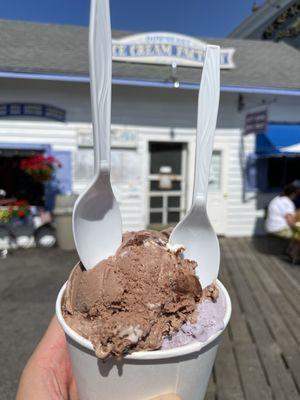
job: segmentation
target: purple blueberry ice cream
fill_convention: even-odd
[[[161,348],[164,349],[168,349],[185,345],[197,341],[204,342],[210,338],[211,336],[224,329],[224,322],[223,322],[226,311],[226,301],[223,293],[219,291],[218,297],[214,299],[210,297],[205,299],[197,305],[197,322],[195,323],[188,322],[182,325],[179,331],[170,336],[164,338]],[[215,287],[213,285],[209,288]]]

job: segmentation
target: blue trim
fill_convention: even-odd
[[[52,154],[55,158],[59,160],[62,165],[62,167],[56,170],[56,180],[57,180],[59,184],[60,192],[63,193],[71,192],[72,188],[72,153],[71,151],[63,150],[53,150]]]
[[[57,170],[53,179],[46,183],[45,188],[45,208],[50,211],[52,211],[55,205],[55,196],[60,193],[66,193],[71,192],[72,188],[72,156],[71,151],[63,151],[61,150],[57,151],[53,150],[52,155],[60,161],[63,167]]]
[[[14,72],[0,71],[0,78],[11,78],[44,80],[72,82],[79,83],[89,83],[89,77],[85,75],[70,75],[48,74],[42,74],[26,73]],[[221,85],[221,91],[226,92],[234,92],[243,93],[262,94],[285,95],[292,96],[300,96],[300,89],[287,89],[281,88],[261,87],[226,85]],[[124,78],[112,77],[112,83],[118,85],[140,86],[145,87],[168,88],[174,88],[174,84],[170,82],[155,81],[139,79]],[[199,84],[187,82],[180,82],[179,89],[190,90],[199,90]]]
[[[283,95],[296,96],[300,96],[300,89],[289,89],[279,88],[261,87],[233,86],[227,85],[229,86],[223,85],[221,85],[221,91],[228,92],[238,92],[257,94],[266,94]]]
[[[173,82],[169,82],[153,81],[144,79],[122,78],[112,78],[112,83],[118,85],[128,85],[145,87],[164,88],[168,88],[175,89],[174,84]],[[179,87],[176,89],[181,89],[198,90],[199,88],[199,83],[198,85],[193,83],[181,83],[180,81]]]
[[[60,81],[73,82],[85,82],[85,83],[89,82],[89,77],[87,76],[80,75],[76,76],[72,75],[52,74],[45,74],[16,72],[2,71],[0,71],[0,78],[10,78],[25,79],[46,80]]]
[[[295,96],[300,96],[300,90],[285,89],[277,88],[242,86],[221,85],[220,89],[223,92],[251,93],[262,94],[286,95]],[[113,78],[112,81],[114,84],[125,85],[129,85],[149,87],[170,88],[174,88],[173,82],[162,82],[158,81],[142,80],[117,78]],[[199,90],[199,84],[195,83],[185,82],[180,82],[178,88],[188,90]]]
[[[0,149],[13,149],[32,150],[40,150],[44,151],[48,154],[52,153],[51,152],[51,145],[47,144],[43,144],[23,143],[6,143],[0,142]]]

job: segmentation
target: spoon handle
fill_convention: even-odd
[[[196,148],[195,169],[194,180],[193,203],[199,200],[206,205],[207,197],[209,173],[213,147],[214,137],[216,126],[220,93],[220,46],[208,45],[207,47],[203,69],[199,91],[198,100],[197,132],[196,135]]]
[[[111,91],[112,69],[112,49],[110,19],[109,0],[91,0],[89,38],[89,62],[91,99],[93,128],[94,152],[95,172],[102,170],[110,171],[110,135],[111,113]]]

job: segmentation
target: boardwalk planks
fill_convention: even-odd
[[[237,287],[241,301],[245,309],[246,318],[254,338],[255,344],[258,350],[267,379],[270,384],[273,394],[276,399],[298,399],[299,395],[294,380],[298,381],[298,375],[299,349],[294,337],[286,325],[282,316],[275,306],[273,301],[273,297],[270,298],[264,287],[263,280],[264,275],[261,275],[258,267],[262,268],[257,259],[256,254],[251,251],[245,240],[232,239],[226,241],[225,247],[227,247],[229,252],[228,260],[230,261],[231,273],[235,275],[239,283]]]

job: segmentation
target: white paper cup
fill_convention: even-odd
[[[221,335],[229,321],[231,314],[231,302],[227,291],[221,282],[217,281],[218,288],[223,292],[226,303],[226,311],[224,319],[224,329],[212,336],[206,342],[194,342],[187,345],[167,350],[145,351],[136,352],[126,356],[121,361],[111,358],[104,362],[95,356],[91,342],[82,337],[69,327],[64,320],[61,310],[61,301],[66,285],[61,288],[56,301],[56,311],[57,317],[66,335],[73,371],[76,381],[80,400],[147,400],[160,395],[170,393],[175,393],[180,396],[182,400],[203,400],[205,395],[209,379],[216,355]]]

